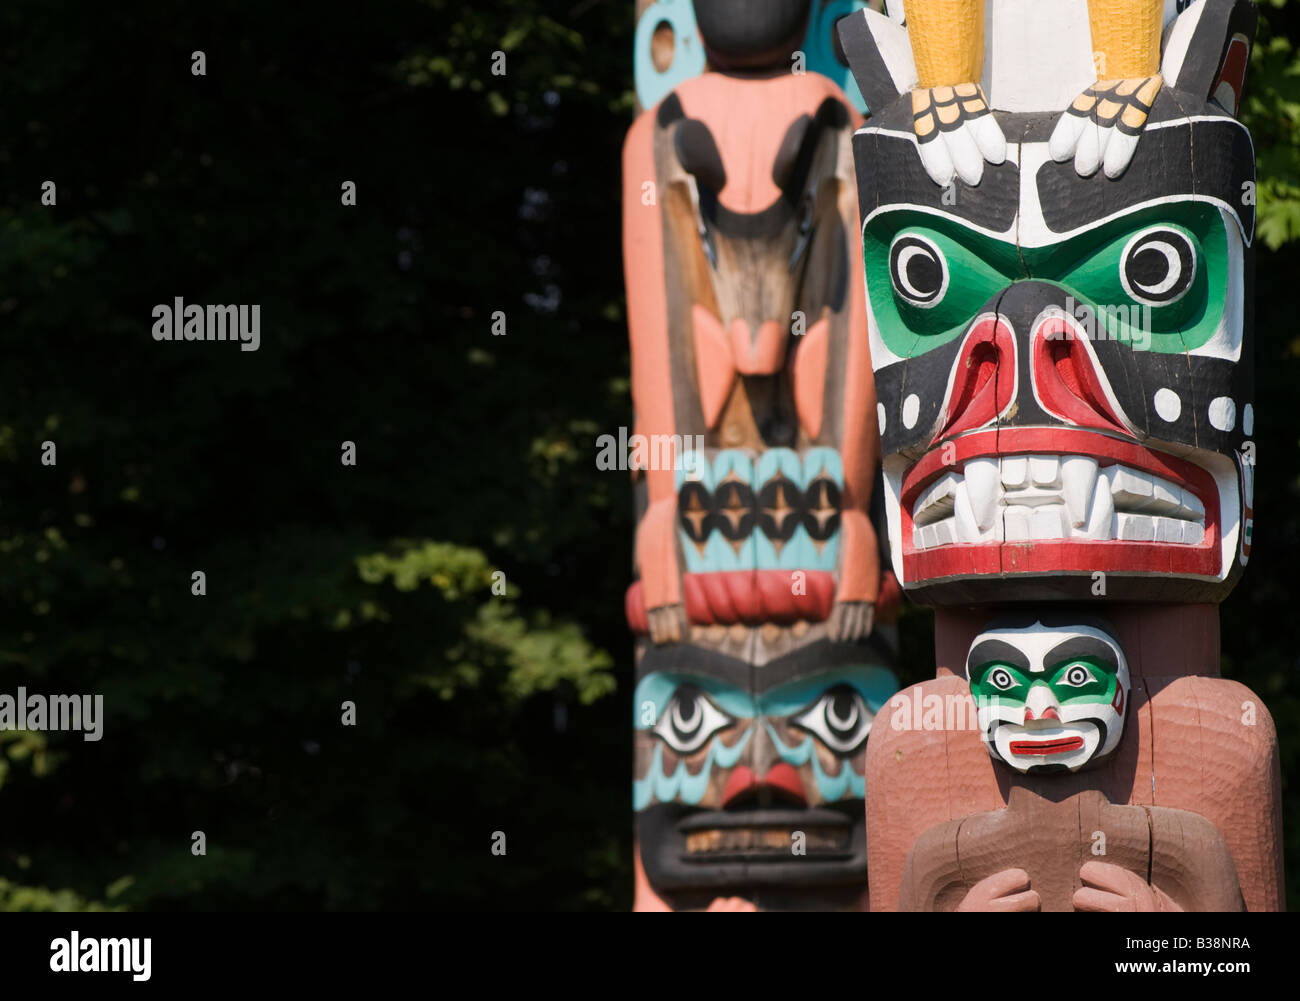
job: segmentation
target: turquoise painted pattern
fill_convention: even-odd
[[[679,758],[672,772],[664,774],[664,741],[656,740],[649,772],[633,782],[633,806],[638,811],[655,802],[675,801],[697,806],[707,791],[714,767],[729,770],[739,761],[754,732],[753,722],[760,719],[781,760],[796,768],[811,763],[819,794],[827,802],[865,796],[865,781],[846,761],[837,776],[824,772],[814,745],[817,738],[807,732],[797,744],[785,744],[770,721],[795,717],[813,706],[827,691],[840,684],[854,688],[874,715],[898,689],[897,679],[888,668],[868,665],[842,668],[791,682],[757,695],[706,676],[681,673],[654,672],[643,677],[634,692],[634,728],[652,732],[672,705],[674,693],[683,686],[693,686],[704,692],[717,708],[747,729],[731,748],[722,743],[721,733],[733,726],[724,726],[690,757],[694,758],[707,748],[705,761],[697,774],[691,775],[684,760]]]
[[[829,478],[842,492],[844,483],[842,461],[835,448],[817,447],[801,453],[785,448],[771,449],[759,454],[756,462],[750,452],[739,450],[721,450],[678,468],[676,476],[678,490],[690,475],[713,495],[727,477],[733,475],[752,488],[756,496],[763,486],[780,473],[802,491],[820,477]],[[838,531],[824,543],[821,552],[801,524],[778,552],[776,547],[760,529],[757,520],[748,542],[737,552],[719,530],[711,531],[701,554],[696,543],[678,526],[687,572],[698,573],[756,570],[818,570],[834,572],[838,561],[839,535]]]

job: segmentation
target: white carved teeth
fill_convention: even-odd
[[[920,495],[913,508],[914,545],[921,550],[945,545],[1062,540],[1095,541],[1125,541],[1185,545],[1200,545],[1205,535],[1203,503],[1188,491],[1156,475],[1118,463],[1101,468],[1094,457],[1079,455],[1017,455],[970,459],[960,471],[946,472]]]
[[[1030,476],[1034,485],[1041,487],[1061,487],[1058,457],[1050,456],[1028,456]]]
[[[1009,489],[1019,488],[1027,485],[1029,459],[1024,456],[1008,456],[1001,459],[1001,483]]]
[[[947,473],[934,483],[918,500],[914,509],[914,523],[918,525],[927,525],[942,519],[946,519],[953,515],[954,509],[956,488],[961,479],[958,473]]]
[[[985,541],[982,536],[987,535],[991,537],[992,531],[981,532],[975,517],[969,494],[969,489],[965,480],[959,480],[956,488],[955,499],[955,525],[959,539],[978,539]]]
[[[1098,474],[1098,462],[1089,456],[1066,456],[1061,459],[1060,474],[1064,498],[1071,525],[1077,528],[1083,527],[1088,521],[1089,511],[1092,505]]]
[[[998,508],[1001,496],[999,461],[996,457],[984,457],[970,460],[966,463],[963,472],[975,521],[981,532],[989,531],[998,519]]]
[[[1115,509],[1109,479],[1099,476],[1095,482],[1086,532],[1086,537],[1094,539],[1107,540],[1115,538]]]

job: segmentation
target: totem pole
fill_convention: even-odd
[[[831,76],[848,77],[832,33],[835,18],[861,5],[804,1],[663,0],[640,11],[636,83],[644,109],[629,132],[624,149],[624,249],[635,412],[636,579],[626,595],[627,620],[637,636],[634,724],[637,909],[758,908],[858,908],[866,905],[865,744],[875,713],[897,689],[888,623],[899,592],[891,578],[882,589],[880,544],[870,516],[878,443],[859,249],[851,135],[863,118]]]
[[[1252,527],[1254,151],[1237,118],[1256,10],[1240,0],[904,0],[887,14],[865,11],[839,22],[840,41],[872,115],[853,138],[892,565],[907,595],[935,606],[937,677],[898,693],[878,718],[867,747],[867,836],[872,910],[1277,910],[1282,890],[1279,754],[1272,719],[1251,690],[1219,676],[1218,609],[1249,559]]]

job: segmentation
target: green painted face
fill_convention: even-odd
[[[983,738],[992,756],[1021,772],[1064,770],[1074,771],[1113,751],[1120,741],[1127,707],[1128,674],[1126,660],[1115,636],[1096,625],[1047,625],[1037,622],[1029,626],[992,628],[977,636],[968,655],[967,672]]]
[[[1013,281],[1034,280],[1055,284],[1095,315],[1098,335],[1127,343],[1136,350],[1180,354],[1205,344],[1219,329],[1228,292],[1229,260],[1224,218],[1216,207],[1200,202],[1154,204],[1057,244],[1037,249],[1022,248],[968,228],[954,218],[906,209],[881,213],[869,222],[864,233],[864,261],[875,321],[884,344],[900,358],[917,357],[966,333],[972,319]],[[1173,254],[1181,277],[1166,289],[1158,278],[1144,284],[1144,277],[1164,268]]]
[[[1030,676],[1014,665],[995,660],[976,667],[972,674],[971,690],[979,707],[994,701],[1011,706],[1025,706],[1034,685],[1047,686],[1058,705],[1071,705],[1081,703],[1109,703],[1114,700],[1118,683],[1118,666],[1096,657],[1072,657],[1050,666],[1043,676]]]

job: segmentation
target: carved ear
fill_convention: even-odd
[[[1170,86],[1204,101],[1214,100],[1235,117],[1239,110],[1250,49],[1254,39],[1258,16],[1255,4],[1249,0],[1199,0],[1171,22],[1167,30],[1161,71]]]
[[[682,167],[696,178],[697,182],[715,193],[720,192],[726,185],[726,173],[715,141],[707,125],[698,119],[686,118],[678,125],[674,138],[674,147]]]
[[[851,70],[870,112],[882,111],[902,94],[910,92],[918,83],[907,28],[884,15],[869,9],[842,17],[837,24],[839,39]]]

